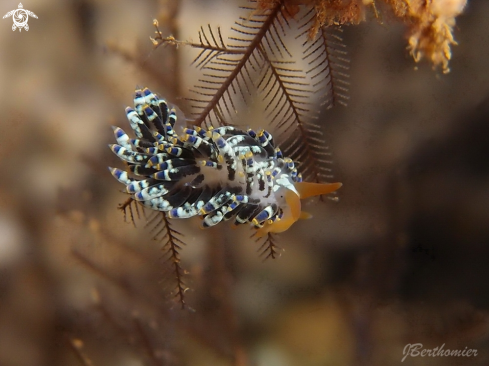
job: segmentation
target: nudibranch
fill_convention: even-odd
[[[286,231],[295,221],[309,216],[301,210],[301,199],[330,193],[341,187],[341,183],[314,183],[304,182],[293,161],[283,155],[280,149],[274,145],[273,137],[266,131],[243,130],[230,126],[206,129],[194,126],[188,127],[177,118],[178,111],[148,89],[136,89],[134,100],[134,108],[126,107],[126,116],[136,138],[132,138],[118,126],[113,128],[117,143],[108,146],[127,165],[125,170],[109,167],[111,174],[126,187],[126,191],[134,200],[151,209],[166,212],[169,218],[189,218],[195,216],[202,216],[202,228],[210,227],[233,218],[235,224],[250,224],[258,229],[257,236]]]

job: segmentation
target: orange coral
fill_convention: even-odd
[[[310,29],[309,38],[313,40],[321,27],[330,25],[357,24],[364,20],[364,0],[258,0],[258,8],[264,10],[273,8],[276,4],[281,3],[287,8],[288,12],[292,17],[300,11],[300,5],[303,5],[315,8],[316,16],[313,24]],[[368,4],[374,0],[367,0]]]
[[[408,2],[409,12],[414,24],[410,29],[409,38],[409,49],[415,60],[418,61],[424,56],[431,60],[435,67],[441,65],[444,73],[449,72],[448,64],[451,57],[451,45],[457,44],[453,37],[452,31],[455,24],[455,17],[461,13],[466,4],[466,0],[413,0]]]
[[[299,11],[301,5],[314,8],[315,16],[309,29],[309,38],[313,40],[322,27],[332,25],[357,24],[365,19],[366,8],[371,6],[377,15],[375,1],[382,1],[389,5],[395,16],[399,18],[409,26],[408,39],[408,47],[416,62],[425,57],[430,59],[434,66],[441,66],[444,72],[449,72],[448,64],[451,57],[451,45],[456,44],[452,33],[456,17],[462,12],[468,0],[258,0],[258,9],[263,10],[270,9],[281,3],[286,8],[290,17],[294,17]]]
[[[383,0],[392,7],[393,14],[409,25],[408,38],[408,47],[415,60],[418,61],[424,57],[430,59],[434,66],[441,66],[445,73],[449,72],[448,64],[451,57],[451,45],[457,44],[454,39],[452,33],[455,22],[455,17],[459,15],[463,10],[466,4],[467,0]]]

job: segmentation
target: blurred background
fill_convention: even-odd
[[[477,357],[407,357],[405,365],[487,365],[489,361],[489,224],[489,2],[473,0],[457,20],[451,72],[445,75],[425,61],[416,65],[406,50],[405,28],[387,15],[343,30],[351,62],[349,106],[321,112],[323,131],[332,152],[335,179],[344,183],[337,202],[308,201],[305,208],[314,215],[313,219],[300,222],[278,238],[282,257],[264,261],[245,227],[232,232],[225,223],[204,233],[192,219],[174,223],[188,244],[181,250],[189,309],[183,310],[169,296],[174,275],[162,258],[161,243],[153,239],[142,212],[134,227],[116,207],[126,199],[105,166],[120,166],[106,145],[113,142],[111,124],[127,128],[123,107],[131,104],[135,86],[147,86],[187,111],[184,99],[200,74],[190,64],[196,52],[183,48],[161,47],[154,50],[149,37],[154,35],[153,18],[158,18],[163,36],[197,40],[199,26],[209,24],[227,30],[242,13],[236,1],[43,0],[22,3],[39,18],[29,18],[29,31],[12,31],[12,18],[0,21],[0,306],[0,366],[67,365],[243,365],[292,366],[400,364],[406,344],[422,343],[424,348],[477,349]],[[1,15],[19,6],[14,1],[1,1]]]

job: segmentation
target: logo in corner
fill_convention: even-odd
[[[28,23],[27,25],[29,15],[37,19],[38,18],[33,12],[23,9],[23,5],[19,2],[18,8],[9,12],[3,16],[3,19],[12,16],[14,25],[13,23],[12,30],[14,31],[18,28],[20,33],[23,27],[27,32],[29,29]]]

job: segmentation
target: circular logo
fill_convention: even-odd
[[[28,13],[23,9],[16,9],[13,14],[13,19],[14,25],[20,28],[24,27],[27,23],[28,21]]]

